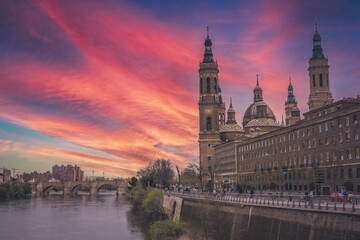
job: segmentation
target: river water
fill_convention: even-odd
[[[51,195],[44,197],[5,202],[0,202],[0,239],[45,240],[56,240],[60,239],[79,240],[90,240],[94,239],[105,240],[143,240],[148,238],[143,232],[141,226],[136,223],[136,217],[132,214],[130,205],[123,201],[119,201],[114,193],[109,193],[92,197],[88,195],[80,195],[73,197],[58,195]]]

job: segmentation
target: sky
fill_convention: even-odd
[[[301,114],[308,111],[307,103],[309,92],[308,61],[312,53],[312,38],[315,30],[314,23],[316,18],[325,56],[329,59],[330,71],[330,88],[336,101],[346,97],[355,97],[359,94],[360,64],[360,1],[291,1],[258,0],[252,1],[139,1],[93,1],[65,0],[37,1],[2,0],[0,4],[0,167],[19,168],[18,172],[47,171],[55,164],[69,164],[81,166],[89,177],[94,169],[96,175],[110,177],[127,177],[135,175],[136,171],[159,158],[169,159],[182,169],[190,162],[198,157],[198,130],[199,64],[203,57],[207,25],[213,45],[213,54],[219,65],[219,81],[226,107],[232,97],[238,123],[242,122],[243,113],[252,102],[257,73],[264,99],[274,112],[279,121],[284,113],[284,107],[290,75]]]

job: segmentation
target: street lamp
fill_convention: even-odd
[[[260,177],[260,195],[262,195],[263,188],[262,183],[262,164],[261,157],[262,159],[262,154],[260,151],[259,157],[259,161]],[[265,153],[265,156],[269,156],[269,154]]]

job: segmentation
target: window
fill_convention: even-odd
[[[360,139],[359,138],[358,130],[355,130],[354,133],[354,139],[356,140]]]
[[[309,137],[310,133],[310,130],[308,128],[307,130],[307,134]]]
[[[341,119],[338,119],[338,128],[342,128]]]
[[[202,95],[203,91],[203,80],[204,79],[200,78],[200,92]]]
[[[357,168],[356,171],[356,177],[359,178],[360,178],[360,168]]]
[[[346,126],[349,126],[350,122],[349,117],[346,117],[346,122],[345,120]]]
[[[345,134],[346,141],[349,141],[350,139],[350,133],[348,130]]]
[[[343,179],[344,179],[344,169],[341,169],[340,174],[340,178]]]
[[[360,148],[359,147],[355,149],[355,154],[356,158],[360,158]]]
[[[211,130],[212,129],[211,118],[212,117],[207,117],[207,122],[206,126],[208,126],[206,128],[207,130]]]
[[[214,78],[214,88],[216,94],[217,92],[217,80],[218,79]]]
[[[211,161],[211,156],[209,156],[207,157],[208,161]]]
[[[353,124],[357,124],[358,123],[357,116],[358,115],[353,115]]]
[[[352,168],[349,168],[348,171],[348,178],[351,179],[352,179]]]
[[[343,151],[339,151],[339,154],[340,160],[344,160]]]
[[[328,123],[325,123],[324,126],[324,131],[328,131]]]
[[[334,129],[334,121],[331,121],[330,125],[332,129],[333,127]]]
[[[326,137],[325,140],[325,145],[328,145],[329,144],[328,137]]]
[[[347,158],[348,160],[351,159],[351,152],[348,148],[347,153]]]
[[[313,75],[313,87],[315,87],[316,86],[315,81],[315,75],[313,73],[312,77]]]
[[[316,147],[316,141],[317,140],[313,139],[313,147]]]
[[[207,93],[210,93],[210,78],[207,78]]]
[[[310,147],[311,149],[311,140],[308,140],[307,144],[309,149]]]
[[[339,133],[339,142],[342,142],[343,141],[342,137],[342,133]]]
[[[322,125],[319,125],[319,133],[323,132],[322,131]]]
[[[323,142],[322,143],[322,139],[317,140],[319,141],[319,146],[322,146]]]
[[[329,152],[326,152],[326,161],[329,162]]]
[[[320,79],[320,87],[323,87],[323,83],[322,74],[319,75]]]

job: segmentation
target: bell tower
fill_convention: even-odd
[[[219,144],[220,142],[220,133],[219,126],[225,124],[225,105],[222,100],[221,95],[221,90],[219,84],[218,75],[219,71],[217,62],[213,60],[212,46],[212,42],[209,36],[209,29],[207,26],[207,36],[204,44],[205,46],[205,50],[204,57],[199,66],[200,93],[199,102],[199,155],[200,165],[203,176],[203,185],[208,183],[213,184],[214,172],[214,145]]]
[[[308,102],[309,110],[311,111],[318,108],[328,104],[331,104],[333,101],[332,93],[330,92],[329,77],[329,70],[328,59],[324,56],[322,47],[321,46],[321,37],[317,30],[317,24],[315,21],[315,33],[313,37],[313,52],[312,56],[309,61],[309,69],[308,67],[310,82],[310,93]]]

